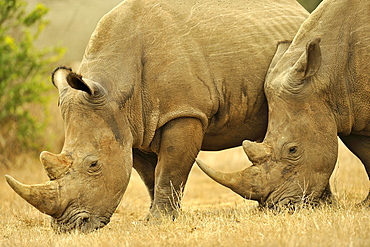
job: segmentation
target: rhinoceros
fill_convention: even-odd
[[[253,140],[263,139],[267,126],[267,103],[263,91],[263,82],[278,41],[293,38],[300,25],[308,16],[308,12],[294,0],[261,1],[249,0],[228,1],[208,0],[125,0],[101,19],[92,35],[77,73],[66,67],[59,67],[52,73],[52,81],[59,91],[59,104],[65,127],[65,142],[60,155],[42,151],[39,158],[51,180],[43,184],[25,185],[8,176],[7,181],[19,195],[43,213],[52,216],[52,226],[56,231],[67,232],[76,229],[85,232],[100,228],[107,224],[120,201],[128,184],[132,168],[136,169],[147,188],[151,199],[151,205],[147,218],[155,221],[164,215],[174,219],[179,213],[182,191],[199,150],[219,150],[240,145],[244,139]]]
[[[291,43],[282,41],[278,46],[276,54],[271,63],[266,79],[264,88],[268,103],[269,112],[267,132],[262,144],[248,140],[243,141],[243,147],[253,165],[242,171],[230,174],[219,173],[199,162],[203,169],[216,180],[243,196],[257,200],[263,205],[276,207],[303,202],[317,204],[328,189],[329,179],[336,164],[338,148],[338,136],[343,142],[363,163],[370,178],[370,2],[357,0],[324,0],[302,25]],[[365,201],[369,201],[369,195]]]

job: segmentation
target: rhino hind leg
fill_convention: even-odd
[[[178,216],[181,206],[181,201],[183,194],[185,185],[189,174],[196,157],[200,150],[203,137],[203,130],[201,122],[195,118],[179,118],[170,121],[162,127],[160,134],[160,142],[156,148],[158,153],[158,162],[155,171],[155,187],[153,203],[146,220],[160,220],[165,216],[174,219]]]
[[[360,159],[364,166],[367,173],[369,180],[370,178],[370,138],[366,136],[355,135],[353,134],[351,135],[345,136],[341,136],[340,138],[350,151],[354,154]],[[369,187],[369,192],[366,198],[360,205],[362,205],[370,207],[370,189]]]
[[[138,149],[133,149],[133,166],[135,170],[136,170],[143,181],[148,191],[151,201],[151,206],[152,206],[154,198],[154,189],[155,173],[155,169],[157,162],[157,155],[153,153],[149,153],[143,152]]]

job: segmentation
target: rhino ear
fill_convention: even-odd
[[[66,78],[69,85],[74,89],[83,91],[87,93],[91,96],[95,95],[94,94],[94,90],[83,80],[82,76],[77,74],[73,72],[70,72],[67,76],[67,78]]]
[[[68,87],[68,84],[66,78],[68,74],[72,72],[71,68],[70,68],[62,66],[61,67],[57,67],[52,73],[51,77],[53,85],[61,92],[62,92],[64,88]]]
[[[322,58],[321,53],[320,45],[319,44],[321,40],[321,38],[316,38],[312,40],[311,40],[307,43],[305,52],[303,53],[294,66],[294,70],[298,73],[302,80],[312,76],[317,73],[321,65]]]
[[[52,76],[52,81],[55,87],[57,87],[61,95],[67,87],[71,87],[78,90],[85,92],[93,97],[98,97],[106,94],[105,89],[100,84],[87,79],[82,78],[82,76],[75,73],[69,68],[65,67],[58,67],[53,71]]]
[[[89,94],[91,97],[98,98],[103,96],[106,95],[106,91],[102,85],[94,81],[82,78],[82,76],[77,74],[73,72],[72,72],[68,74],[67,79],[68,85],[77,90],[83,91]]]

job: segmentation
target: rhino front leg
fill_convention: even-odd
[[[138,173],[147,188],[151,201],[151,206],[153,205],[154,195],[155,168],[157,163],[157,155],[154,153],[150,153],[144,152],[138,149],[133,149],[133,156],[134,154],[133,162],[133,166],[134,168]]]
[[[162,128],[160,135],[160,142],[156,148],[158,152],[158,162],[155,171],[155,183],[154,200],[147,219],[156,218],[154,219],[159,219],[163,216],[168,216],[173,219],[177,217],[181,206],[181,201],[184,189],[190,170],[201,147],[203,136],[203,129],[200,120],[193,118],[180,118],[171,121]]]
[[[370,138],[366,136],[355,135],[351,134],[353,135],[346,136],[342,136],[340,137],[343,142],[349,149],[353,153],[361,160],[364,166],[367,173],[369,180],[370,178]],[[362,205],[369,206],[370,208],[370,189],[369,187],[369,192],[366,198],[361,204]]]

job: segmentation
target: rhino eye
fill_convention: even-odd
[[[298,148],[297,146],[294,146],[289,148],[289,153],[292,154],[296,153]]]
[[[96,174],[100,173],[102,169],[101,169],[102,167],[100,163],[97,161],[95,161],[91,163],[88,170],[88,173],[92,174]]]
[[[91,163],[90,168],[93,168],[97,166],[98,165],[98,161],[95,161]]]

